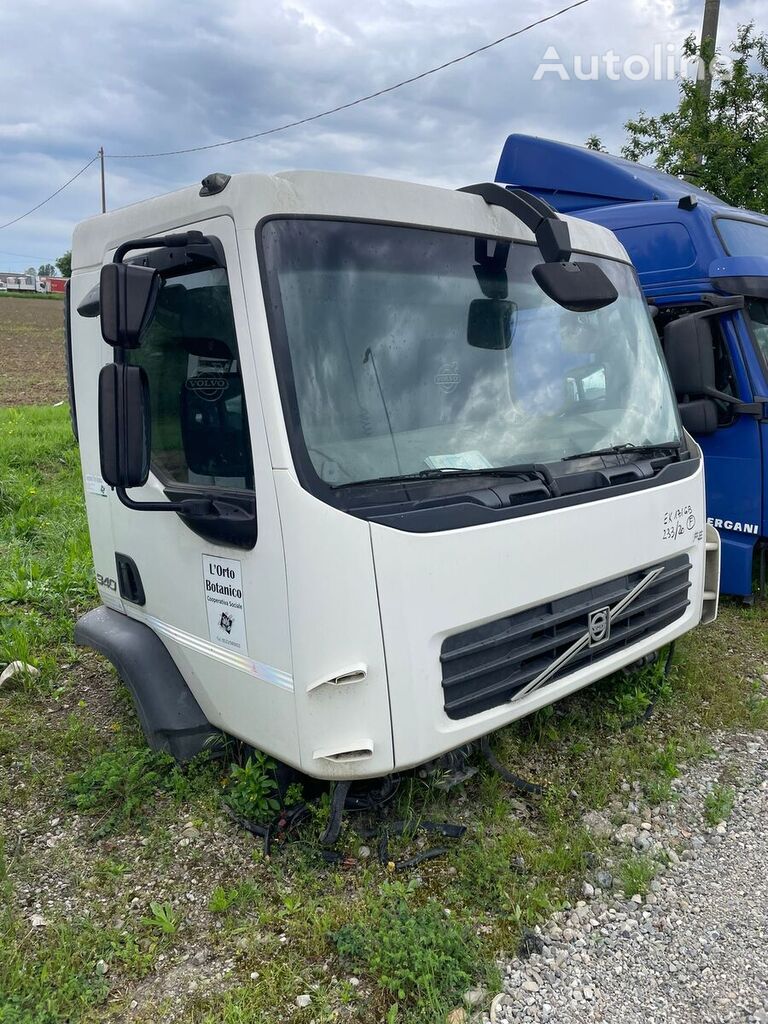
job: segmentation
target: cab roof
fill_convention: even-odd
[[[646,165],[583,147],[529,135],[513,134],[506,139],[496,173],[496,181],[530,190],[548,201],[559,210],[567,212],[623,203],[655,201],[678,201],[685,196],[693,195],[708,205],[728,207],[721,199],[689,182]]]
[[[358,175],[319,171],[294,171],[268,175],[252,173],[234,174],[220,193],[201,197],[199,184],[89,219],[77,225],[73,238],[73,272],[102,264],[120,243],[132,238],[159,235],[179,230],[217,216],[231,216],[238,231],[252,233],[263,217],[284,215],[322,216],[376,221],[533,241],[533,233],[516,217],[504,209],[486,204],[481,197],[439,187]],[[589,222],[567,218],[574,250],[629,261],[625,249],[610,231]]]

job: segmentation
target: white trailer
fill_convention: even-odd
[[[110,657],[132,692],[149,743],[184,759],[197,751],[215,726],[315,778],[368,779],[428,762],[650,655],[717,613],[718,535],[706,526],[702,454],[682,426],[645,301],[626,253],[612,233],[584,221],[561,218],[539,200],[489,184],[458,191],[340,174],[212,175],[196,186],[86,221],[75,229],[67,314],[71,390],[101,607],[81,618],[75,636]]]

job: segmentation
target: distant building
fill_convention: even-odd
[[[66,284],[68,279],[60,277],[44,277],[39,279],[44,285],[46,291],[52,293],[64,293]]]
[[[45,290],[39,282],[37,276],[24,273],[8,273],[0,272],[0,283],[5,285],[5,289],[9,291],[41,291]]]
[[[67,279],[58,277],[41,277],[31,274],[15,272],[0,272],[0,291],[28,291],[52,293],[64,293]]]

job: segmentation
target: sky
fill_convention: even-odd
[[[228,0],[222,5],[203,0],[70,0],[66,5],[38,0],[0,0],[0,225],[26,211],[71,177],[102,145],[108,155],[142,153],[204,145],[263,130],[337,105],[421,72],[560,9],[570,0],[339,0]],[[622,65],[632,55],[675,57],[689,32],[699,33],[704,0],[590,0],[584,6],[435,75],[347,111],[261,139],[196,154],[132,160],[106,159],[107,201],[109,210],[185,186],[216,170],[272,172],[300,168],[338,170],[455,187],[492,178],[506,135],[519,131],[581,144],[594,132],[616,153],[624,140],[623,123],[642,109],[655,114],[675,107],[678,87],[673,77],[639,78],[643,64]],[[75,223],[100,211],[98,163],[43,208],[0,233],[0,270],[18,270],[52,261],[69,247]],[[724,0],[719,41],[727,45],[740,24],[754,19],[760,30],[764,0]],[[607,79],[601,58],[611,50],[619,59],[619,81]],[[599,59],[597,80],[578,80],[575,58],[584,76]]]

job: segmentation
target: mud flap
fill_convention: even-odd
[[[208,721],[161,640],[148,626],[121,613],[102,606],[83,615],[75,625],[75,640],[78,645],[91,648],[104,656],[112,663],[121,679],[130,691],[143,732],[151,749],[170,753],[177,761],[186,762],[202,751],[208,739],[217,732]]]

